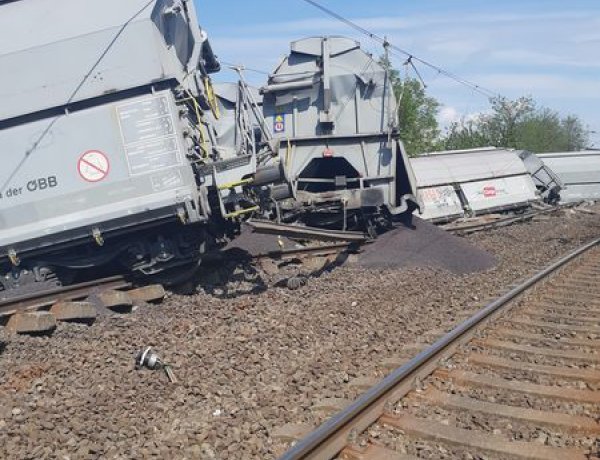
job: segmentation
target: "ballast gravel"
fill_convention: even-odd
[[[458,275],[480,272],[492,269],[496,265],[496,261],[492,254],[471,244],[467,241],[415,216],[411,227],[401,226],[379,237],[373,244],[366,247],[364,252],[360,257],[359,264],[366,268],[388,268],[392,269],[405,268],[426,267],[443,270]]]
[[[52,337],[3,337],[7,347],[0,353],[0,459],[275,459],[287,445],[273,435],[287,423],[315,425],[328,415],[312,408],[326,400],[352,399],[362,391],[357,382],[380,378],[390,371],[388,360],[408,358],[415,350],[449,330],[490,297],[494,297],[559,256],[600,234],[600,216],[568,211],[554,217],[473,235],[464,240],[496,257],[497,265],[480,273],[458,275],[431,263],[405,268],[366,268],[351,262],[324,274],[294,291],[277,287],[255,290],[247,289],[247,284],[261,281],[245,277],[212,295],[203,292],[190,296],[172,294],[162,305],[141,307],[128,316],[101,316],[92,327],[61,323]],[[170,384],[162,371],[134,370],[136,352],[150,345],[171,366],[179,383]],[[418,454],[430,458],[453,458],[449,453],[424,455],[427,448]]]

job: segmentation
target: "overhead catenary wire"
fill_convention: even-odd
[[[326,14],[343,23],[385,47],[389,47],[390,51],[394,54],[401,54],[403,58],[408,58],[409,62],[414,66],[415,61],[460,84],[488,98],[492,98],[500,96],[497,92],[471,81],[461,77],[414,54],[389,42],[387,39],[376,34],[330,9],[315,0],[302,0],[305,2],[317,8]]]
[[[424,79],[416,66],[413,61],[413,57],[409,57],[405,63],[405,66],[411,66],[417,76],[424,88],[427,88],[427,85]]]
[[[264,70],[254,69],[256,68],[251,68],[241,64],[237,64],[225,61],[220,61],[222,64],[226,66],[232,70],[237,72],[238,70],[251,72],[254,73],[270,76],[270,73]]]

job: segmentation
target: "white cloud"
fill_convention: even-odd
[[[455,122],[459,121],[462,115],[456,108],[449,106],[443,106],[440,110],[438,116],[438,121],[441,126],[448,126]]]
[[[590,33],[588,34],[577,34],[572,38],[572,42],[579,45],[597,44],[600,40],[600,33]],[[597,26],[600,27],[600,22]]]
[[[468,80],[512,98],[530,94],[541,104],[566,113],[580,114],[590,125],[600,127],[600,113],[595,107],[600,96],[600,79],[597,74],[600,63],[600,15],[594,10],[578,11],[566,6],[563,11],[544,12],[528,14],[498,14],[462,13],[400,16],[393,10],[391,15],[366,18],[351,18],[358,24],[388,39],[398,46]],[[237,26],[213,39],[218,54],[224,59],[246,64],[270,72],[289,49],[289,41],[309,35],[321,34],[346,35],[361,41],[365,49],[375,54],[382,54],[381,46],[336,20],[316,16],[307,20],[280,22],[273,24],[252,24],[241,28]],[[430,93],[446,105],[440,114],[440,123],[445,124],[464,114],[474,114],[486,110],[488,103],[485,98],[428,68],[418,65],[419,70],[428,85]],[[394,56],[394,65],[401,66],[406,57]],[[256,84],[261,84],[265,76],[250,76]]]
[[[566,10],[562,12],[555,12],[528,14],[482,14],[478,13],[466,14],[461,13],[438,15],[434,14],[409,16],[405,15],[351,18],[352,22],[366,29],[378,32],[403,31],[410,30],[437,29],[442,30],[447,27],[453,28],[455,27],[489,25],[498,26],[512,23],[519,25],[551,21],[562,22],[568,21],[587,20],[594,17],[595,11],[570,11]],[[314,18],[274,23],[256,23],[243,27],[236,27],[236,32],[243,34],[250,32],[260,34],[291,33],[300,32],[304,33],[313,32],[320,34],[327,33],[346,33],[350,30],[348,25],[343,23],[336,19],[325,17],[316,17]]]
[[[510,73],[492,73],[484,75],[477,75],[473,77],[484,85],[496,88],[501,92],[517,94],[530,94],[536,97],[561,97],[567,95],[571,98],[600,99],[600,79],[596,78],[572,78],[546,73]]]
[[[392,42],[400,47],[459,73],[459,69],[470,66],[544,65],[584,67],[597,68],[600,64],[600,48],[593,42],[599,37],[600,20],[590,11],[573,12],[566,9],[562,14],[557,12],[526,15],[504,14],[423,15],[364,18],[354,19],[359,25],[389,38]],[[316,17],[311,19],[271,24],[254,24],[239,28],[233,28],[226,38],[215,37],[215,41],[228,53],[244,54],[250,60],[274,50],[287,50],[287,41],[308,35],[323,34],[333,35],[338,34],[352,36],[377,53],[382,53],[381,46],[342,23],[333,19]]]
[[[452,106],[446,105],[441,107],[437,117],[439,125],[443,129],[450,127],[453,123],[462,121],[466,122],[478,120],[484,116],[490,114],[490,110],[473,111],[463,110]]]
[[[600,68],[600,62],[593,59],[586,59],[582,56],[580,57],[576,56],[583,53],[577,52],[575,56],[557,56],[554,50],[544,51],[537,51],[522,49],[505,49],[491,52],[489,56],[489,60],[501,63],[526,65],[529,66],[558,66],[588,68]]]

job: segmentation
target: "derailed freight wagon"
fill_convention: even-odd
[[[532,179],[540,195],[546,204],[555,205],[561,201],[561,193],[564,188],[564,183],[556,173],[540,158],[532,152],[525,150],[520,150],[516,152],[522,160]]]
[[[590,150],[588,151],[538,154],[537,157],[553,170],[563,183],[564,187],[561,193],[561,201],[567,203],[586,201],[600,201],[600,150]]]
[[[474,216],[496,212],[519,211],[540,200],[536,187],[529,172],[516,151],[491,148],[479,150],[439,152],[411,159],[411,164],[415,174],[420,197],[423,203],[423,218],[436,222],[446,221],[465,216]]]
[[[264,97],[264,115],[295,193],[296,201],[281,205],[282,220],[299,218],[312,225],[340,228],[367,228],[373,231],[397,218],[410,216],[418,206],[414,176],[398,134],[397,106],[388,72],[354,40],[341,37],[314,37],[292,42],[290,53],[277,68],[261,91]]]
[[[195,265],[208,250],[237,228],[237,218],[272,205],[262,194],[268,192],[267,184],[284,180],[276,165],[261,169],[255,152],[260,147],[253,143],[240,144],[240,149],[221,149],[214,125],[219,112],[209,76],[220,69],[205,32],[198,25],[193,1],[148,0],[23,0],[0,3],[0,204],[0,297],[23,290],[69,282],[84,269],[112,266],[148,277]]]
[[[16,0],[0,3],[0,98],[0,154],[3,164],[0,174],[0,299],[76,281],[81,274],[128,273],[170,282],[190,275],[206,253],[217,249],[238,231],[242,220],[251,217],[373,231],[403,217],[409,217],[418,206],[413,174],[398,136],[396,106],[388,72],[351,40],[340,38],[312,38],[294,42],[291,55],[281,64],[264,89],[264,105],[244,82],[219,88],[218,96],[209,76],[221,68],[204,31],[199,26],[192,0],[119,1],[69,0]]]

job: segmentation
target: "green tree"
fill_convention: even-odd
[[[566,140],[566,134],[562,128],[562,121],[557,113],[549,109],[542,109],[526,119],[518,126],[514,134],[514,141],[513,143],[515,148],[522,148],[536,152],[562,151],[568,148]]]
[[[586,149],[590,144],[590,135],[592,134],[589,128],[586,128],[582,120],[575,116],[571,115],[561,120],[562,127],[565,133],[566,151],[577,151]]]
[[[462,120],[451,125],[441,143],[444,149],[461,149],[493,146],[533,151],[537,153],[581,150],[588,144],[589,134],[579,117],[569,116],[563,119],[557,112],[547,108],[537,106],[531,98],[521,98],[513,101],[505,98],[491,99],[491,112],[468,121]]]
[[[440,105],[436,99],[427,95],[426,89],[419,80],[412,78],[402,79],[398,70],[394,69],[386,58],[381,58],[380,63],[389,70],[389,74],[396,98],[399,102],[398,109],[399,128],[400,136],[410,156],[414,156],[435,150],[439,140],[440,132],[437,117]]]
[[[440,150],[460,150],[484,147],[492,145],[492,143],[487,136],[480,128],[480,122],[476,119],[470,119],[468,120],[463,118],[459,121],[452,123],[448,129],[446,136],[441,141],[438,145]]]
[[[523,97],[513,101],[503,97],[499,97],[491,100],[492,108],[492,115],[482,117],[482,128],[485,136],[495,145],[512,148],[517,148],[517,134],[521,126],[536,110],[535,104],[531,98]]]
[[[396,92],[396,96],[400,101],[398,114],[400,131],[400,136],[403,141],[410,156],[414,156],[435,150],[440,133],[437,116],[440,104],[433,98],[427,95],[421,82],[415,79],[408,79],[403,81],[401,86],[397,87]]]

